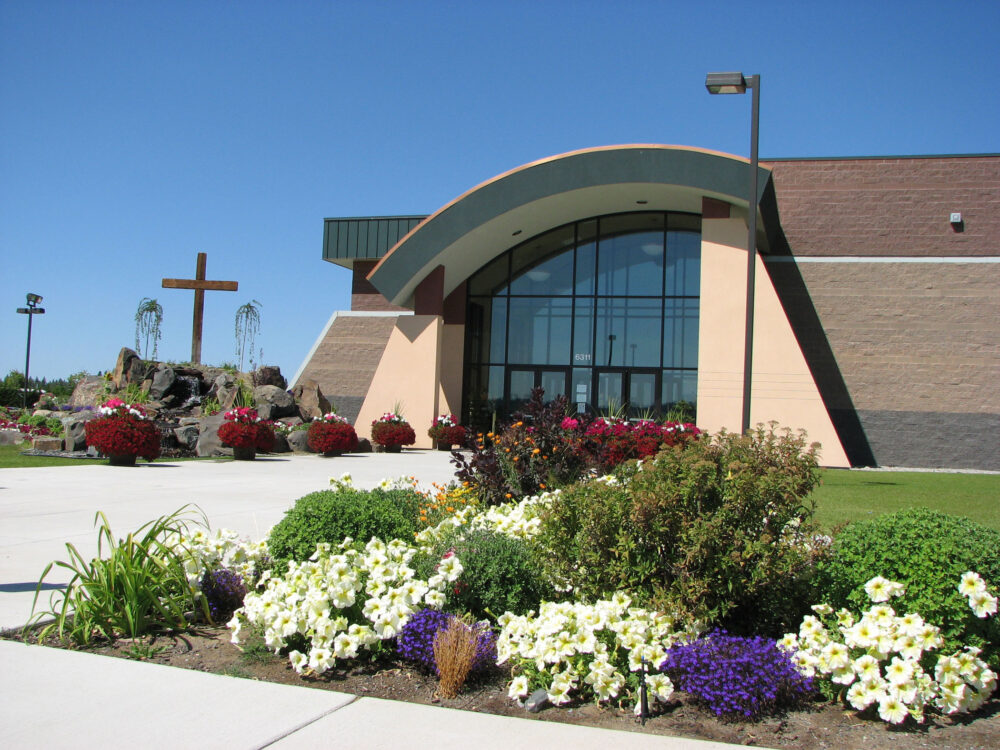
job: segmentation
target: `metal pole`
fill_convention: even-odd
[[[742,432],[746,433],[750,428],[750,418],[752,373],[755,283],[758,186],[758,137],[759,113],[760,75],[752,75],[747,78],[747,87],[752,89],[751,153],[748,216],[747,269],[744,373],[743,386],[743,395]]]
[[[26,353],[26,359],[24,379],[24,388],[22,392],[22,405],[24,409],[27,409],[27,401],[30,355],[32,321],[33,315],[31,314],[32,308],[29,308],[28,321],[27,346]]]

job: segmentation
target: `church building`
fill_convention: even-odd
[[[743,411],[748,284],[748,160],[690,147],[640,144],[584,149],[536,161],[487,180],[429,215],[325,219],[322,258],[353,273],[351,310],[334,312],[292,381],[312,379],[366,437],[372,421],[398,403],[418,435],[417,447],[431,447],[426,431],[437,414],[454,413],[466,424],[486,429],[517,411],[537,386],[550,398],[562,394],[577,411],[642,417],[691,408],[701,429],[740,431]],[[1000,154],[948,156],[770,159],[759,166],[753,313],[750,424],[775,421],[822,443],[821,464],[834,467],[885,466],[1000,469]]]

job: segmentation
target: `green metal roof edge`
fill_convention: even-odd
[[[645,183],[679,185],[730,198],[737,202],[746,202],[748,162],[742,158],[696,149],[638,144],[573,152],[519,167],[478,186],[436,212],[386,255],[368,278],[384,296],[398,304],[401,291],[426,267],[436,265],[446,249],[470,231],[502,214],[547,197],[584,188],[618,184]],[[771,171],[762,165],[758,170],[759,195],[763,195],[771,179]]]

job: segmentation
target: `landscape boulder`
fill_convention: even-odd
[[[0,445],[19,445],[26,439],[25,435],[18,430],[14,429],[2,429],[0,432]]]
[[[69,406],[96,406],[101,402],[107,380],[102,376],[88,376],[83,377],[78,381],[68,402]]]
[[[262,366],[253,372],[251,376],[255,386],[270,385],[274,386],[284,391],[287,389],[287,381],[282,375],[279,367],[275,366]]]
[[[190,451],[195,450],[199,442],[199,426],[190,424],[177,427],[173,429],[173,433],[176,438],[179,445],[183,448]]]
[[[294,398],[286,391],[274,385],[260,385],[253,389],[253,394],[257,412],[262,419],[271,420],[296,415],[297,411]]]
[[[323,395],[317,382],[310,379],[306,379],[299,382],[291,392],[299,408],[299,413],[303,421],[311,421],[331,411],[331,404]]]
[[[300,430],[289,433],[286,439],[291,450],[297,452],[310,452],[308,446],[308,432],[305,430]]]
[[[85,426],[88,422],[101,416],[99,412],[92,410],[87,410],[73,413],[61,419],[64,430],[64,443],[66,451],[83,451],[87,450]]]
[[[141,384],[145,378],[146,370],[146,365],[136,352],[124,346],[118,356],[112,380],[116,388],[121,389],[132,383]]]
[[[163,400],[176,381],[176,375],[174,370],[169,366],[161,363],[154,372],[148,393],[151,398],[155,400]]]
[[[232,449],[223,446],[218,435],[218,430],[224,420],[222,415],[203,417],[199,424],[199,432],[195,451],[197,456],[201,457],[212,456],[232,456]]]
[[[274,444],[272,451],[274,453],[286,453],[291,451],[291,448],[285,435],[276,432]]]

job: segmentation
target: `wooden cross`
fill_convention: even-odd
[[[162,281],[162,288],[187,289],[195,289],[191,363],[200,364],[201,353],[204,304],[204,294],[205,290],[238,291],[238,281],[223,281],[205,280],[206,271],[207,253],[198,253],[197,257],[196,276],[194,280],[165,278]]]

